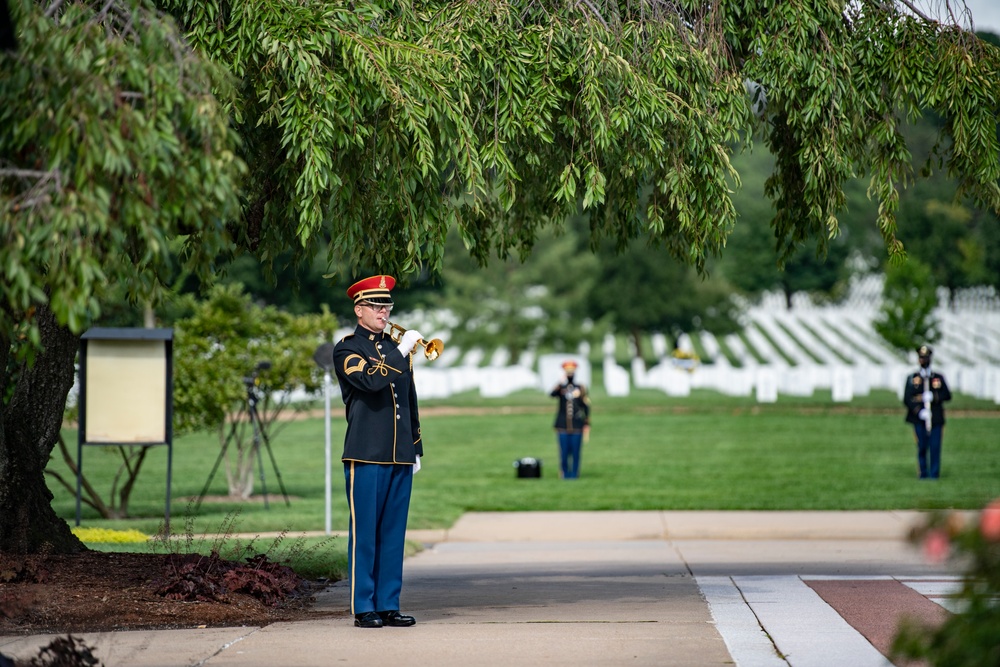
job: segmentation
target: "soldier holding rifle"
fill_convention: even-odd
[[[908,377],[904,390],[903,403],[907,407],[906,422],[913,424],[917,448],[920,479],[938,479],[940,474],[940,459],[943,429],[945,422],[944,402],[951,400],[951,393],[942,374],[931,371],[932,348],[926,344],[920,346],[917,351],[920,369]]]

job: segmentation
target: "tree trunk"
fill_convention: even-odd
[[[0,553],[74,553],[87,549],[72,533],[68,524],[56,515],[51,505],[53,497],[46,484],[44,470],[59,436],[67,396],[74,382],[74,361],[79,348],[79,337],[58,324],[49,308],[41,307],[35,312],[44,350],[37,355],[33,365],[18,364],[0,385],[5,391],[9,383],[14,383],[10,401],[0,407]],[[0,374],[10,370],[11,341],[0,340]]]
[[[637,328],[632,328],[631,333],[635,350],[635,357],[640,359],[645,360],[643,353],[641,342],[642,332]]]
[[[125,475],[125,480],[118,494],[119,498],[116,518],[127,518],[130,496],[149,449],[149,447],[140,445],[137,452],[134,446],[130,446],[127,451],[124,446],[119,446],[119,452],[124,460],[115,481],[116,486],[120,475]]]
[[[224,467],[226,476],[229,497],[234,499],[247,500],[252,496],[254,488],[254,473],[255,453],[252,438],[252,426],[246,421],[250,418],[245,410],[237,415],[228,432],[229,444],[226,450]]]

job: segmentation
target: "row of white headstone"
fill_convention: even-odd
[[[893,390],[901,396],[906,376],[916,368],[915,351],[904,355],[888,346],[876,333],[873,326],[881,291],[881,277],[873,276],[858,279],[845,306],[816,306],[804,296],[795,295],[793,311],[786,310],[783,295],[769,295],[747,310],[743,336],[727,335],[721,343],[709,331],[696,333],[705,357],[696,364],[676,358],[662,335],[652,336],[653,355],[659,361],[650,368],[636,355],[627,369],[616,362],[616,341],[609,334],[602,346],[604,389],[612,396],[627,395],[631,388],[655,388],[671,396],[687,396],[693,388],[706,388],[730,395],[753,396],[760,402],[775,402],[779,395],[809,396],[818,390],[829,390],[834,401],[848,401],[877,389]],[[945,375],[952,390],[1000,403],[1000,301],[992,287],[960,292],[952,307],[939,309],[936,314],[941,323],[942,339],[935,345],[934,368]],[[415,377],[421,397],[438,398],[469,390],[478,390],[482,396],[499,397],[524,389],[550,390],[561,375],[561,363],[569,357],[579,362],[578,379],[590,383],[589,349],[584,345],[575,355],[524,355],[513,365],[506,350],[500,349],[487,361],[483,351],[446,348],[440,359],[423,365]],[[677,348],[688,358],[696,353],[691,337],[683,334]],[[724,344],[733,360],[721,350]]]
[[[675,359],[663,352],[663,343],[654,338],[653,347],[661,361],[648,370],[640,358],[632,361],[631,375],[634,386],[660,389],[671,396],[687,396],[693,388],[707,388],[731,395],[755,395],[759,402],[775,402],[779,394],[807,396],[818,390],[830,390],[834,401],[848,401],[877,389],[894,390],[901,397],[906,378],[916,367],[915,350],[906,356],[887,346],[873,330],[873,309],[817,308],[789,311],[761,307],[749,309],[744,335],[756,354],[752,354],[739,336],[729,335],[723,341],[738,365],[731,363],[712,334],[701,331],[698,336],[710,363],[697,366],[693,371],[681,369]],[[938,311],[943,334],[932,359],[934,368],[945,375],[951,390],[1000,403],[1000,311],[955,309]],[[605,357],[606,389],[614,395],[622,395],[629,390],[621,374],[612,370],[612,380],[608,382],[609,363]],[[677,345],[681,353],[694,354],[694,347],[690,337],[682,336]]]

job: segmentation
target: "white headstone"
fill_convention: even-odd
[[[766,367],[759,367],[756,373],[756,379],[755,383],[756,393],[756,400],[760,403],[773,403],[777,401],[777,376],[773,369]]]
[[[651,335],[651,340],[653,352],[655,358],[660,359],[666,356],[667,352],[667,345],[665,336],[661,333],[658,332]]]
[[[831,384],[832,400],[835,402],[850,402],[853,398],[853,375],[852,371],[849,367],[841,366],[833,367]]]
[[[603,362],[603,369],[605,389],[609,396],[628,396],[630,391],[628,371],[617,364],[610,358],[605,358]]]

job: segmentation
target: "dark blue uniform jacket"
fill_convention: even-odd
[[[915,424],[924,423],[919,417],[920,410],[924,407],[923,394],[925,387],[925,380],[919,371],[908,376],[904,391],[903,403],[908,410],[904,421]],[[933,392],[934,398],[931,404],[932,427],[945,425],[945,417],[943,402],[951,400],[951,394],[943,375],[932,371],[928,388]]]
[[[359,325],[353,334],[346,336],[335,346],[334,357],[335,369],[345,405],[348,424],[342,460],[386,464],[415,464],[417,454],[423,456],[416,395],[410,358],[399,353],[395,342],[385,333],[374,333]]]
[[[570,383],[562,383],[550,392],[551,396],[559,398],[559,406],[557,410],[554,426],[558,431],[573,432],[582,431],[585,426],[589,426],[590,410],[590,403],[585,385]]]

